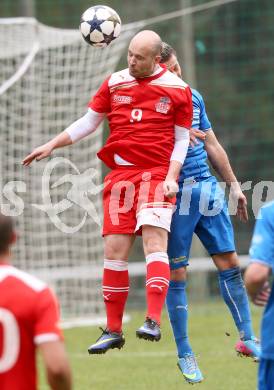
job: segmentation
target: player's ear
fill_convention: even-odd
[[[155,58],[155,63],[158,64],[161,62],[161,55],[157,55]]]
[[[174,71],[178,77],[182,77],[181,67],[180,66],[178,62],[177,62],[174,68]]]

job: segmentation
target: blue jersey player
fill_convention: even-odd
[[[259,369],[258,382],[258,390],[272,390],[274,387],[274,339],[273,335],[274,327],[274,282],[270,293],[268,281],[269,275],[274,273],[274,201],[262,207],[256,223],[250,250],[251,262],[246,271],[245,276],[245,281],[248,292],[254,303],[263,307],[267,302],[261,325],[261,337],[262,349]]]
[[[211,174],[207,161],[207,157],[214,168],[226,184],[230,187],[233,198],[237,201],[237,214],[240,220],[247,221],[248,217],[245,197],[232,170],[226,153],[218,141],[212,129],[207,116],[203,99],[199,92],[193,89],[192,93],[193,107],[193,120],[191,142],[179,179],[179,191],[177,195],[177,207],[173,217],[168,248],[171,272],[171,280],[167,297],[167,306],[178,352],[178,366],[186,380],[191,383],[201,382],[203,378],[188,339],[187,326],[188,315],[186,289],[186,271],[193,234],[197,235],[212,258],[218,270],[219,283],[222,296],[232,315],[240,336],[240,340],[235,347],[238,352],[253,357],[255,361],[259,359],[260,350],[258,342],[253,333],[248,300],[240,271],[239,262],[235,249],[233,230],[224,194],[215,177]],[[162,61],[169,70],[181,77],[181,70],[177,60],[176,53],[169,45],[164,44],[162,55]]]

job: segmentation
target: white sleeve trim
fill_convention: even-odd
[[[186,156],[189,144],[190,137],[189,134],[189,130],[183,127],[182,127],[175,125],[175,142],[173,151],[170,160],[173,161],[177,161],[183,164]]]
[[[60,336],[55,333],[44,333],[46,334],[41,334],[34,337],[34,343],[37,345],[47,342],[57,341],[60,340]]]
[[[70,137],[73,143],[81,139],[94,132],[104,118],[105,114],[103,113],[99,113],[89,108],[87,113],[82,117],[76,121],[74,122],[67,128],[63,131],[66,131]]]

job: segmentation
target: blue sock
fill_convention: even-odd
[[[188,336],[187,324],[188,316],[187,297],[186,292],[186,281],[170,281],[170,283],[167,295],[166,302],[170,320],[172,327],[175,340],[177,347],[178,354],[179,358],[183,357],[187,353],[192,353],[191,347],[189,343]]]
[[[253,331],[251,321],[251,317],[249,304],[247,295],[246,290],[244,285],[239,267],[235,267],[230,269],[218,272],[219,274],[219,283],[222,296],[230,311],[233,317],[235,323],[239,332],[241,339],[246,340],[250,339],[253,335]]]

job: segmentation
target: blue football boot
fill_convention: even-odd
[[[182,358],[179,359],[177,365],[184,377],[184,378],[188,383],[193,384],[201,382],[204,379],[198,365],[194,355],[190,353],[189,354],[185,354]]]
[[[147,318],[142,326],[136,331],[136,335],[138,338],[147,340],[152,341],[159,341],[161,338],[161,334],[160,327],[157,322],[149,318]]]
[[[98,338],[96,342],[88,348],[88,353],[91,354],[103,354],[109,350],[109,349],[113,349],[116,348],[120,349],[124,346],[125,342],[125,339],[123,333],[110,332],[109,330],[100,328],[102,331],[102,335]]]

